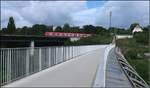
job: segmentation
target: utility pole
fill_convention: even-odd
[[[116,33],[114,28],[114,33],[112,34],[114,34],[112,43],[114,44],[116,41]],[[112,18],[112,12],[111,10],[109,16],[110,14],[110,21],[109,28],[111,28],[111,26],[112,22],[111,24]]]
[[[110,21],[109,28],[111,28],[111,22],[112,12],[110,10]]]

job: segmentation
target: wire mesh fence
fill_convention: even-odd
[[[95,50],[101,47],[100,45],[90,45],[88,46],[59,46],[47,47],[29,48],[1,48],[0,51],[0,84],[1,86],[22,78],[27,76],[45,69],[51,67],[55,65],[66,61],[71,59],[75,57],[86,53],[90,51]]]

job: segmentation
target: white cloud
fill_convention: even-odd
[[[2,22],[1,26],[4,27],[6,27],[8,23],[9,17],[13,16],[14,20],[15,18],[15,23],[17,27],[21,27],[27,25],[27,26],[31,25],[31,23],[25,20],[18,12],[7,9],[4,10],[3,8],[1,11],[2,12],[1,15],[1,24]]]
[[[128,28],[130,25],[131,24],[136,22],[143,26],[144,26],[148,25],[149,21],[149,8],[148,1],[109,1],[104,4],[104,6],[101,6],[96,8],[88,9],[86,3],[86,1],[22,1],[18,2],[18,1],[9,2],[9,4],[6,0],[4,5],[4,3],[2,3],[2,9],[1,14],[2,18],[1,21],[2,27],[6,27],[8,22],[8,18],[11,16],[13,16],[15,20],[17,27],[28,26],[30,26],[34,24],[38,24],[55,25],[53,26],[62,25],[68,23],[71,25],[78,25],[80,26],[88,24],[98,25],[106,27],[110,26],[109,25],[109,12],[112,11],[112,26],[117,27],[123,27]]]
[[[1,3],[3,4],[2,17],[1,23],[6,26],[6,24],[4,23],[8,22],[8,18],[11,16],[13,16],[16,22],[16,24],[17,26],[37,24],[55,25],[62,25],[66,23],[74,24],[73,23],[72,15],[77,12],[83,10],[87,8],[86,3],[86,1],[31,1],[27,3],[30,3],[22,6],[17,4],[19,4],[23,2],[19,2],[15,1],[17,2],[9,3],[5,2],[5,4]],[[6,11],[9,10],[9,13]]]
[[[110,1],[106,3],[103,7],[99,8],[97,8],[98,14],[97,12],[96,19],[96,25],[102,25],[106,27],[110,26],[109,25],[109,12],[112,11],[112,26],[115,27],[123,27],[128,28],[130,25],[131,24],[136,22],[143,26],[147,26],[149,23],[149,6],[148,1]]]
[[[91,8],[93,9],[89,9],[81,11],[78,12],[73,15],[74,24],[76,25],[80,25],[79,26],[92,24],[93,26],[95,24],[95,20],[96,10],[98,9],[95,8]]]

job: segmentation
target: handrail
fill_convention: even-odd
[[[128,79],[129,80],[133,87],[134,88],[140,87],[141,88],[141,87],[144,88],[149,88],[148,84],[144,81],[132,67],[127,61],[123,55],[121,53],[119,48],[117,47],[116,46],[115,52],[116,56],[119,56],[117,58],[120,65]],[[126,69],[129,68],[131,69]]]

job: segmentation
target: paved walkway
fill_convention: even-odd
[[[92,87],[94,82],[97,69],[99,64],[99,60],[104,58],[103,57],[104,51],[106,46],[101,47],[103,48],[90,52],[89,52],[86,54],[75,58],[60,64],[47,69],[32,75],[19,80],[12,83],[8,85],[3,86],[6,87]]]
[[[123,71],[122,68],[121,68],[119,63],[118,62],[117,58],[115,54],[114,49],[112,49],[109,53],[107,61],[106,70],[106,87],[109,88],[109,87],[116,88],[122,88],[120,87],[125,88],[132,88],[132,87],[129,81]]]

